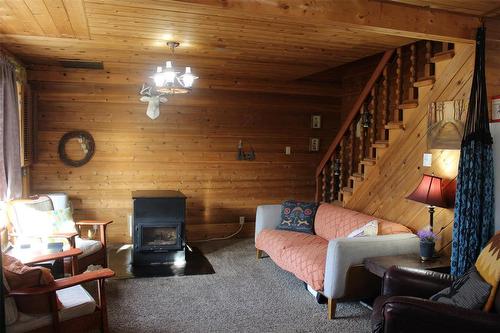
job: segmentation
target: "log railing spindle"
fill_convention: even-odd
[[[396,83],[395,92],[395,106],[393,118],[393,121],[398,122],[399,120],[399,107],[401,103],[401,90],[402,82],[401,78],[402,72],[402,51],[401,47],[397,48],[396,55],[396,80],[395,85]]]

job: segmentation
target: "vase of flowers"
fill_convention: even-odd
[[[426,229],[419,231],[417,234],[420,239],[420,253],[421,259],[425,261],[427,260],[431,260],[434,256],[434,252],[436,236],[431,230]]]

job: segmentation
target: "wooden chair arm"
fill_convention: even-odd
[[[22,262],[23,264],[28,265],[43,262],[52,260],[56,260],[68,257],[75,257],[83,253],[81,249],[75,248],[71,248],[68,250],[54,253],[31,258],[30,259],[25,261],[23,259]]]
[[[70,277],[56,280],[49,285],[36,287],[25,288],[13,290],[9,291],[9,295],[17,296],[36,295],[44,294],[67,288],[87,282],[98,280],[101,280],[112,277],[116,274],[111,270],[106,268],[95,271],[89,272],[84,273]]]
[[[112,220],[105,221],[89,220],[83,220],[75,222],[76,225],[83,226],[94,226],[107,225],[113,222]]]

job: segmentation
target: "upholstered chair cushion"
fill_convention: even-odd
[[[79,317],[89,314],[95,311],[96,306],[96,302],[82,286],[79,285],[56,291],[56,293],[61,305],[59,311],[59,317],[61,321],[63,321]],[[12,332],[14,333],[31,331],[41,327],[51,325],[52,319],[50,314],[28,314],[20,312],[18,320],[13,324],[8,326],[8,332]]]

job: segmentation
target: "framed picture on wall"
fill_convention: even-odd
[[[500,95],[498,95],[492,97],[491,119],[491,122],[500,122]]]

